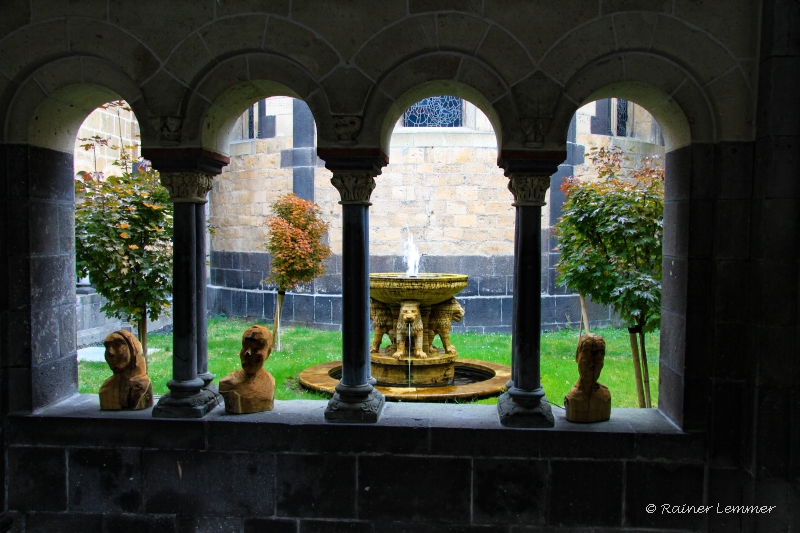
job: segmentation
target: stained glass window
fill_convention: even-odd
[[[458,127],[462,126],[463,118],[463,103],[462,99],[452,96],[438,96],[426,98],[412,105],[403,115],[403,126],[408,127]]]

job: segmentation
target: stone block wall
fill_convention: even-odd
[[[465,126],[456,128],[410,128],[398,123],[391,138],[390,163],[377,178],[370,211],[371,272],[405,271],[402,253],[410,233],[422,254],[421,271],[462,273],[470,276],[470,285],[458,296],[468,314],[455,330],[510,333],[513,289],[511,285],[515,211],[507,179],[497,164],[496,137],[487,118],[473,104],[465,103]],[[233,129],[238,140],[231,145],[231,165],[215,180],[209,211],[215,233],[211,240],[209,283],[209,310],[213,313],[273,320],[276,297],[275,290],[264,281],[269,275],[269,256],[262,250],[266,239],[265,223],[273,201],[290,191],[301,191],[320,206],[324,218],[330,225],[328,241],[334,254],[324,277],[287,295],[284,305],[283,323],[338,329],[341,315],[341,210],[338,191],[329,183],[331,174],[315,155],[313,118],[302,101],[280,96],[258,104],[253,108],[275,116],[275,137],[248,139],[248,121],[257,120],[252,132],[258,129],[257,113],[246,113]],[[542,325],[547,330],[577,324],[580,318],[579,297],[556,283],[557,243],[549,231],[559,218],[564,198],[559,189],[562,178],[573,175],[590,179],[597,177],[594,167],[584,157],[586,146],[619,146],[631,154],[624,167],[631,168],[645,155],[662,155],[664,147],[633,138],[592,134],[591,123],[598,111],[595,102],[579,109],[569,131],[568,158],[553,177],[542,217]],[[589,316],[596,327],[616,323],[609,309],[590,303]],[[634,124],[650,124],[653,118],[638,106],[630,103]],[[313,178],[313,191],[306,188]]]
[[[556,428],[546,431],[511,429],[499,425],[495,406],[444,404],[387,404],[381,420],[375,425],[327,424],[322,419],[325,401],[277,401],[274,411],[231,417],[220,406],[202,420],[168,420],[151,418],[149,410],[125,413],[99,412],[97,395],[79,395],[37,414],[10,417],[7,458],[9,477],[17,482],[8,486],[8,505],[19,532],[106,533],[123,531],[255,533],[265,531],[285,533],[497,533],[699,531],[707,521],[704,513],[663,513],[662,504],[716,504],[705,495],[704,435],[680,433],[658,410],[614,409],[610,423],[592,427],[565,422],[562,411],[555,409]],[[647,513],[647,504],[658,504],[657,512]],[[723,505],[741,504],[741,499],[730,498]]]
[[[100,309],[106,300],[91,287],[79,286],[77,290],[76,316],[77,346],[81,347],[102,342],[108,334],[121,329],[132,331],[135,335],[139,335],[136,327],[128,322],[120,319],[107,317]],[[172,325],[172,317],[163,315],[153,322],[148,317],[148,332],[151,333],[159,329]]]
[[[100,171],[107,175],[120,175],[120,168],[111,164],[120,157],[119,146],[131,146],[139,144],[139,126],[134,113],[123,108],[97,108],[83,122],[76,137],[75,146],[74,168],[75,172],[84,171],[89,172]],[[79,139],[96,135],[108,140],[108,144],[116,146],[101,146],[94,149],[86,150],[79,145],[88,143]],[[132,150],[134,158],[138,157],[139,153],[138,148]]]

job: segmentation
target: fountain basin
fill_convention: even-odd
[[[455,384],[440,386],[388,386],[379,384],[375,387],[390,401],[440,402],[448,401],[466,401],[498,396],[507,389],[506,383],[511,379],[511,370],[510,366],[485,361],[459,358],[455,365]],[[299,378],[301,385],[308,389],[327,394],[332,396],[341,376],[341,360],[317,365],[301,371]]]
[[[376,354],[371,354],[371,375],[382,385],[404,387],[410,383],[417,386],[452,385],[454,380],[456,355],[444,354],[438,357],[429,357],[424,359],[407,357],[398,359],[388,356]]]
[[[415,276],[409,276],[404,273],[377,273],[370,275],[370,296],[376,300],[389,304],[397,304],[406,300],[414,300],[425,306],[429,306],[443,302],[454,296],[468,286],[468,276],[458,274],[422,273]]]

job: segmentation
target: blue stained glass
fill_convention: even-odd
[[[452,96],[438,96],[424,99],[412,105],[403,115],[403,126],[408,127],[458,127],[462,126],[463,116],[463,103],[462,99]]]

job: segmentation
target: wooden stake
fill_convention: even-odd
[[[274,318],[273,331],[274,347],[275,351],[281,351],[280,334],[280,318],[284,301],[285,291],[281,291],[279,290],[277,294],[277,304]]]
[[[585,327],[586,333],[589,334],[591,333],[590,330],[587,310],[585,300],[583,293],[579,293],[580,302],[581,308],[581,313],[582,321]]]
[[[651,397],[648,365],[645,344],[645,336],[643,331],[640,327],[639,334],[639,338],[641,346],[641,361],[645,395],[646,408],[652,408]]]
[[[147,371],[147,367],[149,363],[148,355],[147,340],[147,322],[146,309],[145,312],[145,317],[137,321],[137,331],[139,340],[142,347],[143,353],[143,357],[145,361],[145,372]]]
[[[634,376],[636,384],[639,406],[640,408],[644,408],[646,404],[645,403],[642,379],[638,348],[638,343],[636,335],[636,328],[628,328],[632,353],[632,357],[634,368]]]

